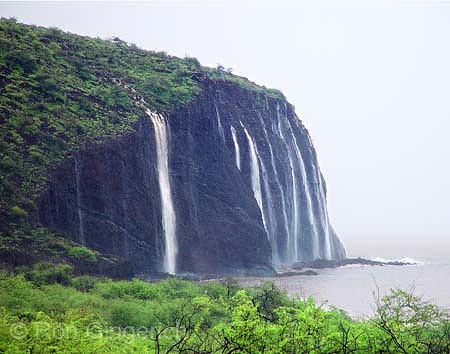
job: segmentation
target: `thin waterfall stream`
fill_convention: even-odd
[[[146,113],[150,117],[154,127],[155,135],[157,158],[158,177],[161,200],[162,224],[164,235],[165,246],[163,264],[164,271],[170,274],[176,274],[176,257],[178,249],[176,235],[176,218],[172,196],[169,174],[169,158],[168,130],[166,118],[162,115],[147,110]]]

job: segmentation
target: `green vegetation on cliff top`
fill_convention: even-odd
[[[246,79],[218,70],[201,67],[195,58],[180,59],[160,52],[153,52],[140,49],[117,38],[108,41],[70,34],[57,29],[23,25],[11,19],[0,19],[0,163],[0,252],[15,245],[21,247],[15,240],[30,237],[31,229],[25,227],[36,212],[34,202],[44,187],[49,167],[86,145],[100,143],[106,139],[123,134],[131,130],[134,124],[144,113],[145,109],[139,102],[143,99],[149,108],[163,112],[167,112],[190,101],[200,90],[200,81],[204,79],[231,81],[257,93],[279,98],[284,98],[280,92],[255,85]]]

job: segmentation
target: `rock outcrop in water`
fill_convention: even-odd
[[[298,262],[292,265],[292,269],[296,269],[299,270],[307,268],[317,269],[336,268],[350,265],[369,266],[397,266],[418,265],[414,262],[400,261],[378,261],[367,259],[362,258],[358,258],[336,259],[332,260],[322,259],[318,259],[311,261]]]
[[[163,116],[150,111],[135,125],[135,132],[80,152],[60,165],[53,174],[39,204],[39,222],[52,230],[65,233],[78,242],[102,252],[121,256],[129,260],[137,273],[167,272],[172,273],[269,274],[273,265],[289,265],[302,261],[345,258],[345,251],[329,222],[326,203],[326,188],[309,134],[295,114],[293,107],[285,101],[247,90],[236,83],[203,78],[200,82],[201,92],[193,101]]]

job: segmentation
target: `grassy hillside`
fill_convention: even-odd
[[[0,259],[18,258],[15,252],[25,250],[43,257],[47,254],[72,259],[72,245],[43,229],[36,229],[34,225],[36,209],[34,203],[44,187],[49,169],[57,162],[67,157],[84,146],[99,143],[130,131],[137,119],[144,115],[143,103],[154,110],[168,111],[193,99],[200,91],[200,81],[205,79],[233,81],[256,93],[282,98],[281,93],[258,86],[243,78],[232,75],[221,70],[203,68],[195,58],[180,59],[166,54],[142,50],[117,38],[108,41],[70,34],[58,30],[20,24],[12,20],[0,19]]]

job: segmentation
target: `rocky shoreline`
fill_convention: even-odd
[[[292,269],[298,270],[307,269],[315,269],[336,268],[349,265],[358,265],[381,266],[398,266],[417,265],[417,263],[396,261],[389,261],[385,262],[366,259],[359,257],[357,258],[351,258],[340,260],[331,260],[319,259],[308,262],[298,262],[293,265]]]
[[[145,275],[141,275],[141,279],[149,281],[157,281],[169,278],[179,278],[184,280],[197,281],[201,281],[222,280],[230,278],[252,277],[259,278],[276,278],[296,276],[316,276],[320,274],[316,270],[321,269],[336,268],[349,265],[372,266],[401,266],[416,265],[418,263],[397,261],[388,261],[384,262],[371,260],[359,257],[357,258],[350,258],[342,260],[331,260],[319,259],[307,262],[297,262],[289,268],[287,268],[270,272],[261,270],[252,272],[234,272],[227,275],[223,274],[202,274],[188,273],[180,274],[176,276],[165,273],[158,273],[152,276]]]

